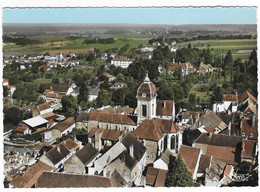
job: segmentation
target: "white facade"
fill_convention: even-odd
[[[131,63],[133,63],[133,60],[111,60],[111,65],[115,65],[117,67],[128,68]]]
[[[213,111],[216,112],[227,112],[229,107],[230,107],[231,104],[232,106],[231,109],[232,111],[230,112],[236,112],[237,110],[237,105],[232,105],[232,102],[233,101],[223,101],[222,103],[216,104],[218,103],[214,104],[213,105]]]

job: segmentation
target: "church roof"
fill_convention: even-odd
[[[139,127],[135,130],[133,132],[134,135],[140,138],[155,141],[159,141],[163,136],[163,134],[157,123],[155,119],[149,120],[147,119],[143,121]]]
[[[146,76],[143,83],[140,85],[137,91],[137,97],[146,98],[152,98],[158,95],[157,94],[157,93],[155,85],[152,82],[151,83],[149,78],[147,74]]]
[[[159,100],[158,99],[157,104],[156,114],[160,116],[172,116],[173,112],[173,109],[174,101],[170,100]]]

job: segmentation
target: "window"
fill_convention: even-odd
[[[152,115],[154,115],[154,104],[152,104]]]
[[[253,137],[253,133],[250,133],[250,137]]]
[[[171,149],[175,149],[175,144],[176,140],[174,134],[171,138]]]
[[[108,129],[108,124],[106,124],[106,129]]]
[[[142,93],[142,97],[146,97],[146,93]]]
[[[118,128],[116,124],[115,128],[117,131]]]
[[[245,137],[245,133],[243,131],[242,136]]]
[[[142,116],[146,117],[147,115],[147,106],[146,105],[142,105]]]

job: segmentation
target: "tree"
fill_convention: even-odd
[[[19,109],[15,107],[10,107],[12,108],[9,108],[5,110],[4,111],[4,122],[6,123],[10,123],[17,124],[22,120],[24,116],[22,111]]]
[[[125,89],[117,89],[119,90],[115,90],[112,94],[112,100],[116,105],[120,105],[123,106],[125,101]]]
[[[211,104],[219,103],[222,102],[222,91],[220,87],[218,86],[214,88],[213,93],[211,97]]]
[[[59,84],[59,78],[55,78],[57,77],[53,78],[51,82],[53,83],[51,84]]]
[[[78,102],[79,105],[82,101],[87,103],[88,101],[88,90],[86,84],[83,82],[80,87],[79,94],[77,98]]]
[[[5,86],[3,86],[3,95],[4,97],[8,96],[8,88]]]
[[[64,96],[61,101],[62,107],[62,109],[66,117],[71,117],[75,115],[77,111],[78,107],[77,101],[74,97],[70,95],[71,96]]]
[[[192,186],[193,180],[191,172],[190,172],[186,166],[186,165],[181,156],[178,156],[176,160],[172,160],[169,165],[169,170],[167,173],[165,182],[165,186],[170,187],[188,187]]]
[[[188,47],[188,49],[191,49],[191,44],[189,42]]]

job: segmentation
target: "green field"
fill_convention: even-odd
[[[66,49],[76,49],[89,48],[93,48],[100,49],[102,52],[108,49],[116,48],[120,48],[119,49],[127,44],[129,44],[130,45],[129,50],[132,48],[138,48],[138,46],[142,44],[143,46],[147,46],[148,45],[148,41],[146,40],[116,40],[115,43],[111,44],[83,44],[83,43],[85,39],[76,39],[78,40],[74,40],[71,44],[66,45],[61,48]]]

